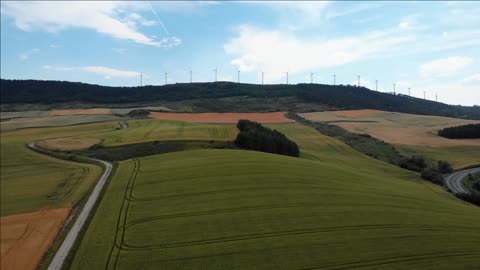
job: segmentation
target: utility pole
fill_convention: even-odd
[[[356,76],[358,77],[358,87],[360,87],[360,75]]]
[[[334,87],[336,84],[336,74],[334,74],[333,77],[334,81],[333,82]]]
[[[311,84],[313,84],[313,77],[314,73],[310,73]]]
[[[395,82],[393,85],[394,95],[396,95]]]
[[[213,70],[215,73],[215,82],[217,82],[217,67]]]
[[[192,83],[192,71],[190,68],[190,83]]]
[[[139,77],[140,75],[140,86],[143,86],[143,73],[140,73]]]
[[[264,73],[262,70],[261,75],[262,85],[264,85]]]
[[[375,90],[378,91],[378,80],[375,80]]]
[[[167,85],[168,74],[169,73],[165,72],[165,85]]]
[[[238,70],[238,76],[237,74],[238,79],[238,83],[240,83],[240,70]]]

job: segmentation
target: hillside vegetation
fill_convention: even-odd
[[[356,87],[352,86],[313,84],[281,85],[266,85],[242,84],[227,82],[203,83],[186,83],[161,86],[127,87],[111,87],[72,82],[56,81],[22,80],[9,80],[1,79],[1,96],[2,104],[25,103],[39,103],[46,104],[65,102],[121,103],[127,103],[147,101],[176,101],[198,99],[213,99],[246,96],[253,98],[261,98],[265,99],[264,103],[270,103],[267,98],[296,97],[307,102],[328,105],[343,109],[362,109],[366,108],[417,114],[435,115],[473,119],[480,119],[480,106],[469,107],[449,105],[437,102],[401,95],[395,95],[373,91],[363,87]]]

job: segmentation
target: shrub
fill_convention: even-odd
[[[439,185],[443,185],[444,181],[444,178],[442,174],[438,171],[432,168],[426,168],[422,171],[421,176],[422,178],[435,184]]]
[[[457,197],[465,201],[469,202],[478,206],[480,206],[480,193],[473,193],[469,194],[463,193],[457,193],[456,196]]]
[[[469,124],[467,125],[457,126],[455,127],[445,128],[439,131],[437,135],[451,139],[471,139],[480,138],[480,124]]]
[[[427,166],[426,162],[423,156],[418,155],[414,155],[409,158],[406,158],[401,161],[399,165],[403,168],[414,171],[418,171],[419,172],[425,169]]]
[[[437,164],[438,171],[445,174],[445,173],[449,173],[453,172],[453,169],[449,162],[441,160],[439,160]]]

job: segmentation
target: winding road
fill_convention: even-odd
[[[104,171],[89,197],[82,210],[80,214],[71,228],[66,237],[57,251],[55,255],[48,268],[48,270],[52,270],[61,269],[63,264],[80,232],[83,227],[95,204],[112,171],[112,164],[108,162],[101,160],[88,158],[84,158],[98,163],[102,163],[105,167],[105,171]],[[28,147],[34,150],[42,151],[36,144],[37,142],[28,143]],[[121,121],[120,123],[120,129],[124,129],[128,127],[125,122]]]
[[[470,191],[466,188],[465,188],[463,184],[463,180],[467,175],[471,173],[475,173],[480,171],[480,167],[469,169],[468,169],[456,172],[449,175],[445,178],[445,183],[448,189],[449,189],[455,194],[459,193],[463,193],[470,194]]]

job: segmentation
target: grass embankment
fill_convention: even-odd
[[[441,147],[428,147],[405,145],[395,145],[396,149],[401,153],[408,156],[419,153],[429,160],[430,162],[433,160],[447,160],[455,169],[459,169],[473,165],[480,165],[480,146],[463,146]]]
[[[310,145],[312,149],[301,149],[309,157],[317,156],[320,161],[293,158],[250,151],[230,150],[199,150],[178,152],[138,159],[122,161],[75,256],[71,269],[159,269],[350,269],[358,267],[373,269],[472,269],[480,266],[480,240],[478,208],[458,201],[431,184],[417,181],[413,174],[362,155],[351,155],[353,151],[341,143],[329,144],[331,138],[321,136],[313,138],[313,133],[303,135],[308,128],[288,123],[283,130],[291,132],[290,138],[301,138],[300,147]]]

